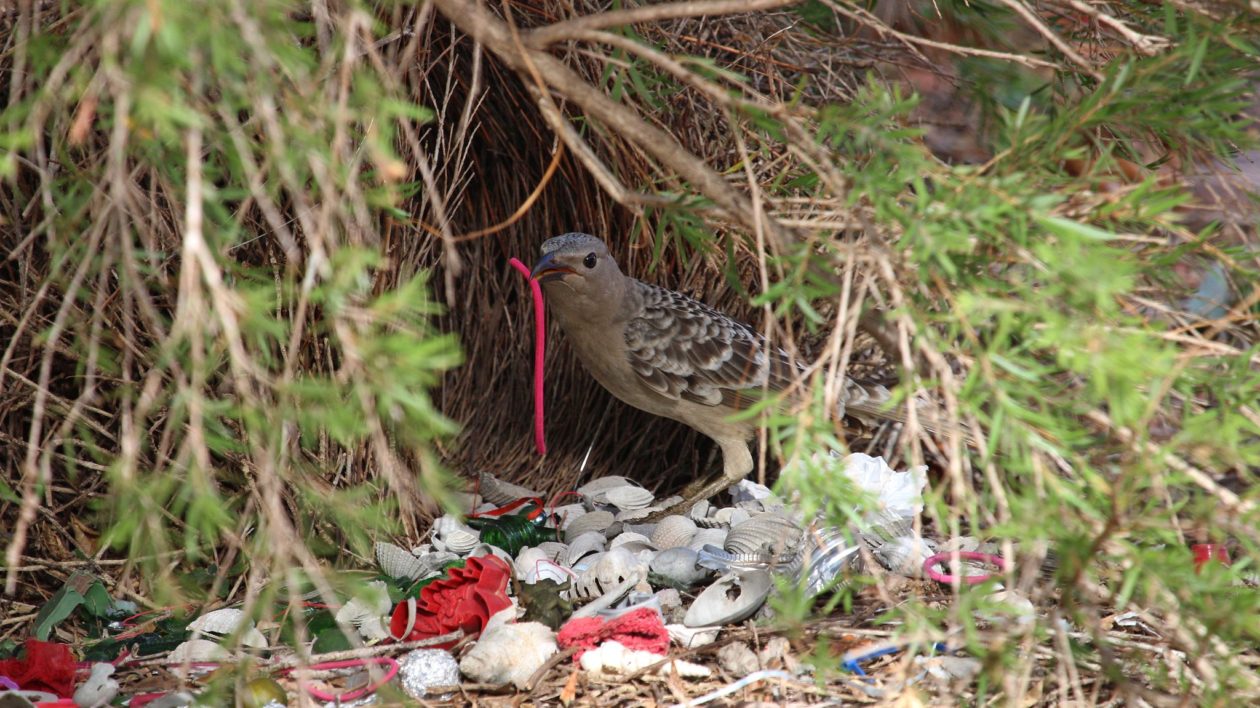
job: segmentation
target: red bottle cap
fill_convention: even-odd
[[[1215,560],[1227,565],[1231,563],[1226,547],[1222,544],[1212,543],[1204,543],[1200,544],[1193,544],[1191,547],[1193,554],[1196,573],[1200,571],[1204,565],[1210,561]]]

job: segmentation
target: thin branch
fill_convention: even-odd
[[[1104,77],[1091,63],[1077,52],[1057,33],[1046,25],[1022,0],[998,0],[1003,4],[1010,8],[1063,54],[1083,71],[1098,81],[1102,81]]]
[[[802,0],[695,0],[690,2],[674,2],[649,5],[582,16],[548,25],[529,32],[526,36],[526,43],[536,49],[541,49],[552,43],[572,39],[575,34],[585,31],[672,19],[737,14],[773,9],[797,4]]]
[[[478,4],[459,0],[434,0],[435,7],[456,26],[492,51],[507,65],[518,72],[536,71],[550,90],[574,102],[590,117],[600,121],[686,180],[699,192],[712,200],[731,218],[750,228],[755,228],[757,215],[749,199],[735,189],[720,175],[678,143],[673,136],[651,125],[624,105],[618,103],[589,83],[560,60],[544,52],[515,45],[506,24]],[[787,228],[767,218],[768,236],[779,243],[794,241],[795,237]]]

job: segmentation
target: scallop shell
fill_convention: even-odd
[[[536,583],[541,579],[546,579],[561,583],[566,582],[573,573],[567,569],[559,565],[547,556],[546,552],[539,548],[525,548],[518,556],[514,563],[515,577],[528,584]]]
[[[407,550],[394,544],[386,542],[377,542],[375,546],[375,553],[378,565],[383,573],[390,578],[416,580],[421,578],[427,572],[427,567],[423,560]]]
[[[624,547],[617,547],[607,552],[591,567],[579,575],[574,585],[574,593],[577,598],[592,599],[603,596],[608,591],[634,577],[645,577],[648,565]]]
[[[582,504],[568,504],[553,508],[551,511],[552,515],[557,519],[561,520],[561,529],[565,528],[576,519],[589,512]]]
[[[728,507],[716,510],[710,517],[724,526],[730,527],[734,527],[747,521],[752,518],[752,514],[745,509]]]
[[[606,548],[606,539],[602,533],[592,531],[581,535],[573,539],[568,545],[568,549],[564,561],[565,565],[572,567],[583,557],[591,553],[602,551]]]
[[[625,546],[630,546],[629,550],[635,552],[647,548],[656,549],[649,537],[639,533],[626,531],[617,535],[609,544],[609,549]]]
[[[433,544],[440,550],[447,550],[462,555],[471,552],[480,542],[480,533],[450,515],[443,515],[434,521],[432,532]]]
[[[629,485],[625,485],[607,490],[603,495],[609,503],[621,510],[636,510],[643,509],[651,505],[655,498],[651,492],[641,487]]]
[[[724,546],[729,531],[724,528],[700,528],[687,545],[687,547],[697,551],[701,549],[706,545],[712,545],[720,548]]]
[[[568,545],[563,543],[552,541],[548,541],[539,544],[537,548],[545,553],[550,560],[559,562],[568,554]]]
[[[732,528],[727,536],[723,548],[729,552],[743,554],[770,553],[785,555],[792,553],[799,547],[803,532],[801,528],[790,520],[773,514],[761,514]]]
[[[707,500],[700,500],[694,504],[688,512],[688,517],[694,520],[699,520],[707,518],[712,508],[712,504]]]
[[[242,626],[252,627],[253,623],[242,610],[234,608],[223,608],[200,616],[188,625],[189,630],[218,635],[229,635]]]
[[[478,490],[485,500],[497,506],[501,506],[521,498],[538,497],[539,493],[530,489],[501,480],[487,473],[480,473]]]
[[[600,494],[610,489],[622,486],[633,485],[634,483],[627,478],[620,476],[612,475],[594,479],[575,490],[581,495],[589,498]]]
[[[545,551],[535,547],[531,548],[525,548],[520,551],[513,563],[515,574],[518,579],[524,576],[527,571],[535,567],[539,561],[550,560]]]
[[[268,646],[266,638],[255,628],[254,623],[242,610],[235,608],[224,608],[207,613],[199,617],[188,625],[188,629],[205,634],[211,638],[225,637],[240,631],[239,641],[241,645],[257,648],[264,648]]]
[[[650,507],[649,508],[626,510],[622,510],[617,513],[615,517],[616,521],[621,522],[636,522],[646,518],[655,512]]]
[[[698,527],[692,519],[678,515],[672,515],[661,519],[651,536],[651,541],[660,549],[664,549],[687,546],[698,531]]]
[[[469,557],[494,556],[502,560],[509,566],[513,565],[514,560],[512,556],[504,550],[496,546],[486,543],[477,543],[469,553]]]
[[[570,543],[579,536],[596,531],[601,534],[615,522],[615,516],[610,512],[601,510],[585,514],[573,520],[565,529],[565,541]]]

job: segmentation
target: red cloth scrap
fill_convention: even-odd
[[[0,660],[0,676],[6,676],[14,682],[23,690],[49,692],[61,697],[71,697],[74,691],[75,661],[69,646],[57,643],[28,639],[24,642],[25,658]]]
[[[643,650],[662,655],[668,653],[669,635],[659,614],[650,607],[641,607],[609,620],[596,617],[574,618],[562,626],[557,636],[557,643],[560,648],[580,647],[573,657],[579,660],[585,652],[608,640],[614,640],[633,650]]]

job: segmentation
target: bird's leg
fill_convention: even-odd
[[[643,523],[652,523],[670,515],[680,514],[685,515],[698,501],[707,499],[729,488],[743,479],[753,470],[754,462],[746,441],[741,439],[717,440],[723,452],[723,470],[720,476],[709,478],[687,486],[683,492],[683,500],[643,519]]]

